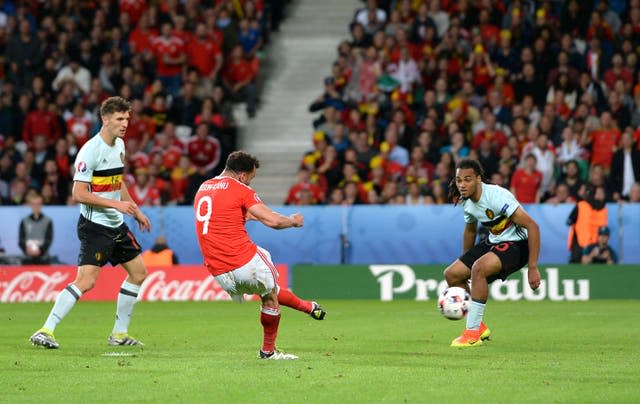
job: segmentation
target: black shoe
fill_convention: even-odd
[[[313,301],[312,304],[313,304],[313,308],[311,312],[309,314],[313,319],[318,320],[322,320],[326,317],[326,312],[317,302]]]

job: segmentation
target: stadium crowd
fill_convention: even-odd
[[[286,2],[257,0],[134,0],[100,1],[46,0],[40,1],[0,0],[0,205],[23,205],[30,194],[41,194],[45,205],[71,204],[70,194],[75,156],[79,148],[100,129],[99,105],[108,96],[119,95],[131,101],[132,111],[126,138],[127,159],[125,180],[131,195],[139,205],[190,204],[200,182],[221,171],[226,155],[236,149],[236,125],[232,111],[232,102],[244,101],[250,118],[256,115],[256,81],[260,66],[260,54],[270,32],[278,29]]]
[[[564,1],[500,0],[365,0],[363,7],[355,11],[350,27],[350,38],[337,44],[337,54],[329,75],[323,80],[323,91],[308,107],[316,116],[313,122],[313,149],[303,155],[296,181],[285,199],[286,204],[448,204],[447,188],[455,173],[455,163],[466,156],[481,161],[488,181],[509,188],[522,203],[575,203],[595,188],[604,187],[607,201],[640,202],[640,73],[640,0],[568,0]]]

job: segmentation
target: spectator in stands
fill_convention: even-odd
[[[554,205],[561,203],[575,203],[577,200],[570,195],[568,184],[564,183],[558,183],[555,187],[553,196],[549,197],[544,203],[550,203]]]
[[[22,139],[29,148],[32,145],[34,137],[37,135],[45,135],[47,138],[47,142],[49,145],[53,145],[57,139],[62,136],[62,130],[58,119],[55,114],[48,110],[48,103],[45,96],[40,96],[36,102],[36,109],[30,111],[26,117],[22,131]]]
[[[4,61],[6,64],[5,71],[8,79],[22,89],[29,88],[34,77],[40,69],[43,59],[43,54],[41,51],[41,44],[38,38],[32,35],[32,28],[28,19],[21,19],[18,24],[18,32],[10,36],[6,44]]]
[[[135,168],[135,183],[128,187],[128,191],[133,201],[139,206],[158,206],[161,204],[160,193],[158,189],[151,183],[148,168],[144,167]]]
[[[633,134],[631,130],[625,130],[621,136],[620,147],[613,155],[610,176],[611,187],[613,192],[613,199],[617,201],[621,199],[628,199],[632,185],[640,180],[640,151],[634,147],[633,138]]]
[[[206,25],[200,21],[196,26],[194,38],[186,45],[186,49],[189,64],[197,70],[199,77],[198,87],[206,93],[210,93],[218,79],[219,72],[220,72],[224,61],[221,47],[221,43],[217,42],[215,36],[208,34]]]
[[[313,101],[309,107],[309,112],[316,112],[321,110],[328,106],[332,106],[338,109],[342,109],[343,106],[342,95],[339,91],[336,86],[335,78],[330,76],[324,78],[324,92]]]
[[[155,240],[153,246],[149,249],[142,253],[142,258],[146,267],[148,268],[159,267],[166,267],[179,264],[179,259],[172,249],[170,249],[164,236],[160,235]]]
[[[248,59],[252,59],[258,56],[258,51],[263,47],[263,41],[259,22],[254,19],[244,18],[239,21],[238,28],[238,39],[245,55]]]
[[[23,264],[30,265],[34,264],[45,265],[51,263],[51,258],[48,253],[54,236],[53,222],[50,218],[42,213],[43,198],[38,194],[34,193],[29,195],[27,202],[31,209],[31,214],[23,218],[20,223],[19,232],[19,245],[25,256],[23,259]]]
[[[79,55],[75,53],[71,54],[67,65],[59,71],[52,84],[53,90],[58,91],[66,84],[71,84],[72,91],[74,96],[79,97],[88,95],[91,85],[91,74],[88,69],[81,65],[79,59]]]
[[[284,202],[287,205],[300,205],[305,204],[302,202],[307,202],[310,204],[317,204],[324,201],[324,194],[320,187],[315,183],[311,179],[312,174],[307,167],[301,167],[298,171],[297,180],[295,184],[290,187],[287,197]]]
[[[386,157],[390,161],[402,167],[406,167],[409,163],[410,157],[408,150],[398,143],[398,132],[397,127],[394,123],[390,123],[386,128],[384,141],[380,146],[380,150]]]
[[[363,197],[360,189],[358,183],[351,181],[346,181],[343,188],[344,192],[344,199],[343,204],[351,206],[354,205],[365,204],[367,199]]]
[[[66,130],[66,134],[69,139],[70,143],[74,144],[77,149],[80,149],[93,134],[92,130],[94,123],[93,115],[86,110],[82,102],[76,102],[73,106],[72,114],[66,117],[65,116]]]
[[[586,140],[586,143],[591,145],[591,159],[590,163],[593,165],[600,165],[608,170],[611,165],[611,160],[613,155],[614,149],[617,145],[620,139],[620,132],[612,119],[611,112],[605,111],[600,114],[600,127],[590,132]]]
[[[536,157],[536,170],[542,174],[542,181],[540,185],[540,192],[543,197],[553,188],[555,179],[555,152],[550,144],[546,133],[540,133],[536,139],[534,147],[531,149],[530,153]]]
[[[580,263],[582,260],[582,251],[588,246],[596,242],[598,238],[598,229],[602,226],[606,226],[608,221],[608,211],[605,202],[605,189],[601,186],[586,186],[583,195],[583,199],[578,202],[570,214],[567,223],[570,227],[568,237],[568,247],[571,253],[569,263]]]
[[[255,117],[257,104],[257,100],[255,82],[255,72],[249,61],[244,58],[242,46],[238,45],[233,47],[229,58],[226,62],[222,75],[222,81],[225,89],[234,100],[246,102],[247,115],[251,118]]]
[[[210,135],[209,125],[206,123],[201,123],[196,127],[195,136],[192,137],[187,145],[187,151],[193,164],[197,167],[203,167],[206,172],[210,172],[216,168],[220,162],[221,148],[219,140],[215,137]]]
[[[543,179],[543,175],[536,169],[537,163],[537,157],[533,154],[529,154],[525,156],[523,167],[516,170],[512,175],[510,190],[515,196],[517,200],[524,204],[531,203],[539,203],[542,196],[541,186]]]
[[[562,142],[557,149],[557,155],[556,160],[558,164],[563,164],[569,161],[581,158],[583,154],[583,150],[579,143],[578,134],[570,127],[565,127],[562,132]]]
[[[43,165],[43,175],[41,181],[42,187],[41,192],[44,199],[46,197],[45,204],[50,205],[65,205],[70,193],[70,180],[60,175],[57,163],[52,159],[47,159]],[[49,188],[47,196],[44,191],[46,185]]]
[[[581,177],[579,163],[575,160],[570,160],[562,166],[562,172],[560,178],[560,182],[566,183],[569,188],[569,193],[576,201],[579,197],[579,192],[582,187],[584,183]]]
[[[151,40],[151,44],[155,58],[157,78],[162,82],[164,88],[166,88],[169,94],[176,98],[179,94],[182,78],[182,68],[187,59],[184,41],[172,33],[173,25],[169,22],[164,22],[161,26],[161,31],[159,36],[155,37]]]
[[[609,245],[610,231],[609,227],[605,225],[598,227],[597,236],[597,241],[585,247],[582,254],[581,260],[582,264],[607,264],[609,265],[618,263],[618,258],[614,249]]]
[[[169,121],[176,125],[187,126],[193,125],[196,117],[200,111],[202,106],[202,102],[196,95],[196,84],[187,80],[182,87],[180,95],[172,101],[168,117]],[[214,90],[211,82],[209,85],[210,91]],[[201,83],[200,85],[205,85]]]

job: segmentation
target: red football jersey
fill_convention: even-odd
[[[182,70],[182,65],[167,64],[164,60],[165,54],[171,58],[176,58],[185,52],[185,47],[184,43],[180,38],[173,36],[166,38],[163,36],[157,36],[150,41],[156,58],[156,71],[159,76],[172,76],[179,75]]]
[[[216,276],[243,266],[253,258],[257,250],[256,244],[252,242],[245,228],[246,215],[249,208],[262,202],[258,195],[248,186],[232,178],[225,176],[219,176],[203,182],[200,187],[194,199],[194,205],[196,221],[196,232],[198,241],[204,260],[205,266],[212,275]]]

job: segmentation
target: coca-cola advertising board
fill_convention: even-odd
[[[175,266],[151,268],[138,296],[139,300],[152,301],[197,301],[230,300],[229,296],[220,286],[204,267],[197,265],[177,265]],[[58,293],[76,278],[77,266],[0,266],[0,303],[47,302],[54,301]],[[121,267],[104,267],[101,271],[95,287],[82,296],[82,300],[105,301],[115,301],[122,283],[126,276],[126,272]],[[288,265],[276,264],[279,275],[278,283],[281,287],[288,288]]]

